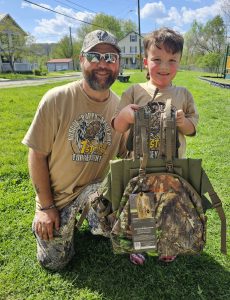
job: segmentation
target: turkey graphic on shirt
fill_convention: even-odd
[[[69,139],[73,151],[72,158],[73,161],[87,161],[100,162],[107,148],[112,142],[112,138],[111,129],[106,120],[101,116],[94,113],[86,113],[81,115],[73,121],[69,129],[68,141]]]

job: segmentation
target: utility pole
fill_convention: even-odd
[[[73,44],[72,40],[71,27],[69,27],[70,37],[70,41],[71,51],[71,55],[73,63],[73,70],[75,70],[74,56],[73,53],[74,55],[73,50]]]
[[[140,1],[138,0],[138,26],[139,42],[139,49],[140,65],[140,69],[142,73],[142,60],[141,45],[141,35],[140,20]]]

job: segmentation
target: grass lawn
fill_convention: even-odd
[[[76,235],[76,255],[71,264],[61,272],[53,273],[42,269],[36,260],[36,244],[30,228],[34,212],[34,192],[28,175],[27,164],[27,148],[20,143],[30,124],[40,99],[47,90],[62,83],[38,86],[4,89],[0,90],[0,199],[0,300],[41,300],[45,299],[64,300],[70,299],[87,300],[125,300],[200,299],[204,300],[215,299],[230,299],[230,255],[225,256],[220,253],[220,223],[215,211],[208,211],[208,222],[207,243],[204,251],[201,255],[180,257],[173,263],[167,266],[159,264],[156,257],[148,257],[147,262],[144,266],[135,266],[130,263],[127,256],[113,254],[110,241],[104,238],[92,236],[89,231],[86,224]],[[193,138],[187,138],[187,157],[203,158],[203,165],[223,203],[227,218],[230,221],[230,206],[229,202],[230,188],[230,157],[229,153],[230,139],[229,131],[230,117],[230,90],[218,88],[210,85],[206,82],[197,78],[204,74],[185,71],[180,71],[174,83],[187,87],[193,94],[199,111],[200,117],[197,136]],[[145,80],[144,73],[139,72],[131,74],[130,83],[115,82],[112,89],[119,95],[131,84]],[[230,249],[228,240],[228,251]]]
[[[37,75],[31,74],[7,73],[0,73],[0,79],[18,80],[29,79],[37,79],[53,77],[62,76],[75,75],[77,74],[75,73],[79,71],[58,71],[56,72],[48,72],[44,75]]]

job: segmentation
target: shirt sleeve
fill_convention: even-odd
[[[55,139],[55,133],[57,130],[57,114],[55,111],[55,97],[49,92],[47,92],[42,99],[38,107],[33,120],[30,127],[22,141],[22,143],[33,149],[44,153],[48,155],[51,152],[54,139]]]
[[[192,94],[187,90],[187,101],[185,109],[184,107],[185,116],[187,119],[191,121],[195,128],[195,132],[191,135],[193,136],[196,134],[196,130],[199,119],[199,116],[198,111],[195,104]]]

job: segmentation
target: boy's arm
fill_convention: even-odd
[[[130,124],[133,124],[134,122],[134,111],[138,110],[139,106],[135,104],[129,104],[120,111],[112,120],[112,127],[117,131],[121,133],[122,133],[126,132],[129,128]]]

